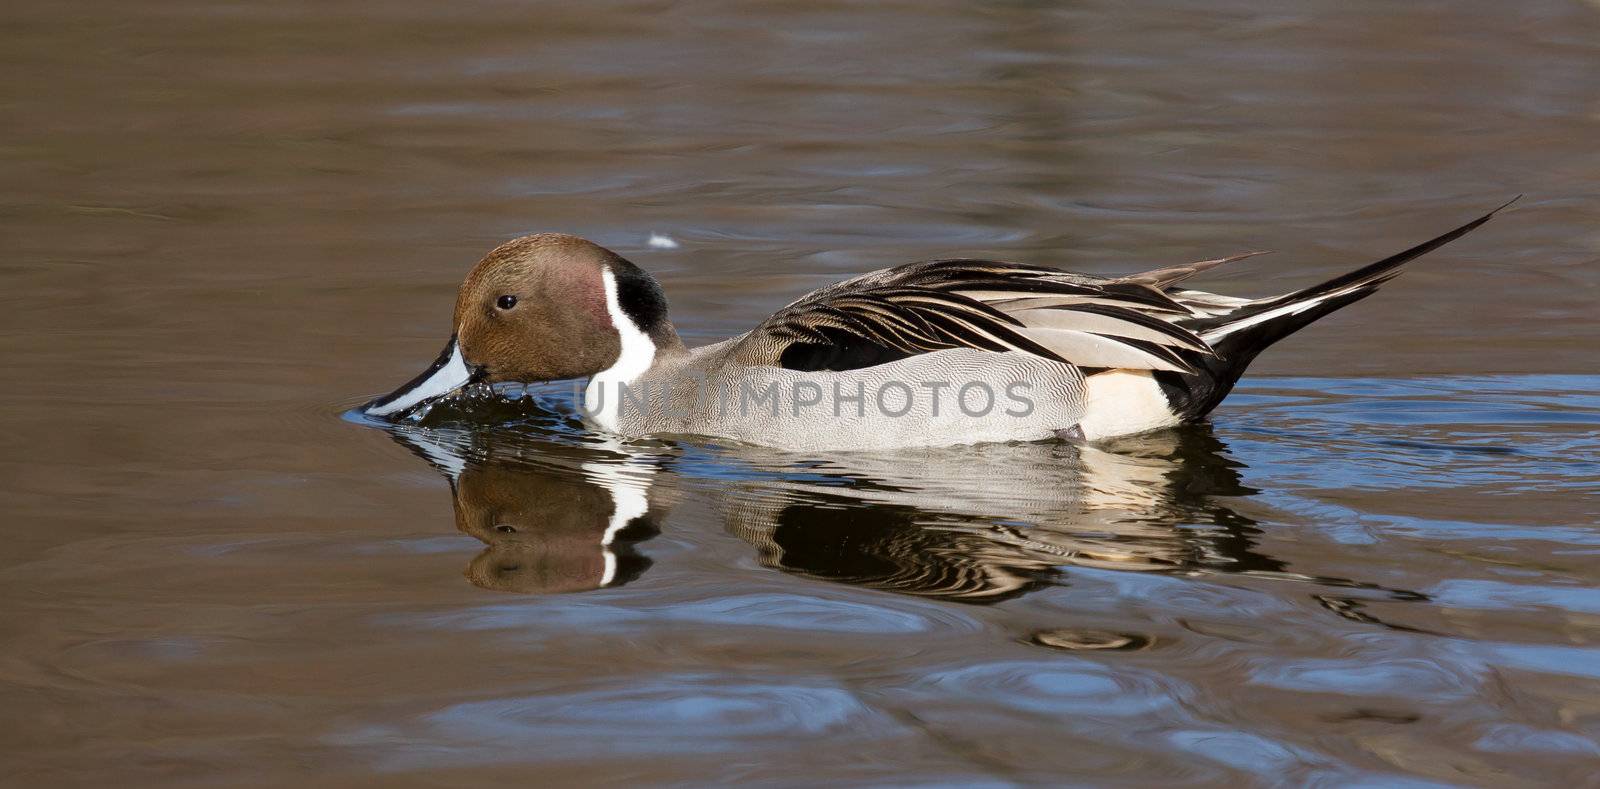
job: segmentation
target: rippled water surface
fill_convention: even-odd
[[[18,0],[0,8],[0,343],[6,372],[0,407],[0,783],[14,785],[623,783],[1249,785],[1593,785],[1600,758],[1600,9],[1588,2],[994,3],[53,3]],[[1279,252],[1207,277],[1205,286],[1246,296],[1288,291],[1435,235],[1520,192],[1524,201],[1366,300],[1272,349],[1208,424],[1095,446],[992,446],[883,455],[795,455],[695,442],[610,443],[583,431],[561,384],[497,406],[498,428],[443,406],[423,424],[385,431],[341,414],[409,376],[438,352],[458,278],[494,243],[536,229],[584,233],[657,274],[691,343],[726,337],[806,290],[864,270],[934,255],[985,255],[1111,274],[1262,248]]]

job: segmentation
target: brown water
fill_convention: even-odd
[[[1016,3],[62,3],[13,0],[0,9],[0,345],[6,370],[0,412],[0,782],[8,785],[613,783],[1097,784],[1594,785],[1600,758],[1600,6],[1578,2]],[[689,443],[607,446],[575,426],[565,388],[535,390],[497,430],[450,418],[393,434],[341,419],[342,410],[407,378],[438,352],[457,280],[483,251],[513,234],[564,229],[613,246],[660,277],[692,342],[724,337],[807,289],[878,266],[943,254],[989,255],[1110,274],[1264,247],[1281,252],[1207,279],[1215,289],[1256,295],[1301,286],[1440,232],[1520,192],[1523,202],[1364,302],[1268,352],[1209,425],[1088,449],[1038,444],[872,457],[797,457]],[[674,251],[648,247],[652,231],[677,239]]]

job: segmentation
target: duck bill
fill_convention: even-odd
[[[365,415],[396,420],[421,406],[452,394],[466,386],[482,379],[485,370],[467,364],[461,353],[456,337],[452,336],[440,355],[429,368],[391,393],[368,402],[360,409]]]

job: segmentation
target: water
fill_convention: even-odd
[[[0,13],[0,269],[6,382],[0,414],[0,780],[8,784],[461,784],[495,780],[595,783],[1117,784],[1586,785],[1600,763],[1600,323],[1593,320],[1600,258],[1600,6],[1541,0],[1525,3],[815,3],[423,4],[10,2]],[[691,343],[726,337],[806,290],[878,266],[943,254],[988,255],[1109,274],[1255,249],[1279,251],[1205,280],[1218,290],[1259,295],[1299,287],[1434,235],[1520,192],[1524,201],[1365,301],[1269,351],[1209,424],[1098,447],[1003,446],[886,456],[795,456],[702,443],[606,444],[573,424],[563,388],[538,389],[492,430],[441,410],[428,426],[391,434],[340,418],[345,409],[406,379],[438,352],[456,282],[483,251],[515,233],[565,229],[613,246],[660,277]]]

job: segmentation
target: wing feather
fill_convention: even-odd
[[[1209,345],[1195,333],[1172,323],[1127,308],[1094,304],[1080,304],[1015,311],[1010,313],[1028,327],[1083,331],[1110,336],[1142,340],[1160,345],[1182,348],[1202,353],[1211,353]]]
[[[1022,352],[1076,366],[1190,371],[1196,358],[1213,354],[1208,343],[1174,322],[1204,314],[1145,281],[1101,279],[1040,266],[954,258],[913,264],[862,275],[817,291],[791,303],[735,343],[730,352],[743,364],[788,366],[798,369],[849,369],[949,348],[965,347],[997,352]]]
[[[1270,251],[1254,251],[1222,258],[1200,261],[1184,265],[1147,271],[1119,278],[1119,281],[1138,283],[1163,288],[1168,288],[1184,280],[1219,266],[1261,255],[1270,254]]]
[[[1056,355],[1073,359],[1073,363],[1079,367],[1163,370],[1179,372],[1194,372],[1195,368],[1165,346],[1131,343],[1116,337],[1110,337],[1090,332],[1040,328],[1023,329],[1025,335],[1048,348]]]

